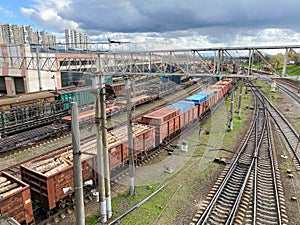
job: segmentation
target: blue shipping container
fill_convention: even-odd
[[[179,102],[172,104],[166,107],[168,108],[172,108],[179,109],[179,113],[180,115],[189,110],[195,107],[195,104],[193,102],[187,101],[179,101]]]
[[[207,96],[203,94],[197,94],[193,95],[185,99],[186,101],[190,101],[195,103],[196,104],[200,104],[206,100],[207,100]]]
[[[204,90],[206,91],[202,91],[196,94],[202,94],[207,96],[207,100],[208,99],[214,95],[214,92],[209,90]]]

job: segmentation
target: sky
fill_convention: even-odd
[[[8,23],[20,25],[31,25],[34,30],[44,30],[57,35],[58,39],[64,42],[64,29],[76,29],[90,36],[93,42],[105,41],[109,38],[118,41],[128,41],[135,44],[137,49],[181,49],[215,47],[260,46],[289,45],[295,45],[300,43],[300,15],[299,11],[300,5],[300,0],[146,0],[29,0],[0,0],[0,23]]]

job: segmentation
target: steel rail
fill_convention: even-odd
[[[277,84],[278,88],[282,90],[283,91],[292,98],[298,103],[300,104],[300,95],[297,94],[292,91],[284,86],[279,84]]]
[[[231,168],[229,170],[226,175],[215,194],[208,205],[196,224],[198,225],[203,224],[206,222],[213,209],[213,207],[216,203],[224,189],[230,178],[236,169],[237,168],[239,159],[246,149],[246,148],[251,137],[255,129],[256,123],[257,122],[253,122],[251,126],[247,136],[240,151],[232,164]],[[258,121],[258,105],[256,108],[256,115],[254,121]],[[249,166],[247,176],[246,174],[246,178],[247,180],[250,174],[250,167],[252,163]],[[246,187],[243,183],[242,188]],[[240,198],[241,194],[237,197]]]

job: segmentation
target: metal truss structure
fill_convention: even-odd
[[[208,48],[169,50],[145,51],[123,51],[119,52],[87,51],[74,51],[62,53],[58,53],[40,48],[34,48],[37,50],[24,54],[11,53],[0,56],[0,68],[13,69],[19,69],[49,71],[53,72],[62,71],[74,71],[95,74],[101,74],[105,76],[130,76],[147,74],[148,75],[167,75],[177,73],[178,75],[203,76],[210,76],[225,75],[229,77],[259,77],[278,78],[282,77],[289,78],[287,73],[288,55],[289,51],[293,51],[300,48],[300,45],[292,45],[288,46],[273,46]],[[280,72],[270,64],[270,51],[282,52],[284,56],[283,70]],[[9,49],[14,46],[8,46]]]

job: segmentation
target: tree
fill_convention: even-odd
[[[277,70],[283,67],[284,61],[284,55],[281,53],[279,53],[279,54],[271,56],[270,62],[273,67]]]
[[[288,53],[288,57],[289,61],[291,61],[298,62],[299,58],[299,55],[292,49],[290,49]]]

